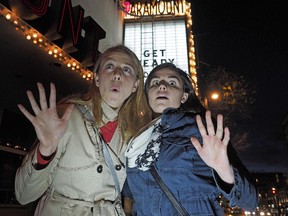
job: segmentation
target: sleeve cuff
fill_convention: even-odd
[[[51,162],[54,157],[56,153],[56,151],[54,152],[49,156],[45,156],[41,154],[39,148],[37,148],[37,153],[36,151],[37,157],[37,162],[35,163],[33,163],[33,167],[37,170],[39,170],[43,169]]]

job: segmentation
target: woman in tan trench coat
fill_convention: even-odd
[[[120,195],[126,176],[124,152],[126,148],[125,143],[143,126],[151,120],[150,110],[147,103],[143,88],[143,71],[137,56],[125,46],[119,45],[108,49],[99,57],[95,67],[94,79],[90,91],[82,96],[65,98],[56,108],[56,90],[53,83],[50,87],[49,104],[45,95],[45,90],[41,83],[37,83],[39,92],[39,106],[30,90],[27,93],[34,115],[29,112],[20,104],[19,108],[34,126],[38,138],[16,173],[15,186],[16,198],[23,205],[39,199],[35,215],[49,216],[78,215],[84,216],[93,215],[124,215]]]

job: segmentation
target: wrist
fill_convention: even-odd
[[[49,163],[54,157],[56,153],[56,151],[55,151],[51,154],[48,156],[43,155],[40,151],[38,147],[37,149],[37,162],[38,164],[45,165]]]
[[[54,147],[46,147],[42,145],[40,144],[42,143],[39,143],[38,148],[39,153],[43,156],[46,157],[48,157],[52,155],[56,150]]]
[[[234,184],[235,181],[234,176],[233,168],[230,164],[228,167],[223,167],[220,169],[215,169],[216,172],[220,178],[224,181],[229,184]]]

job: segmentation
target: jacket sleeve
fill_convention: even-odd
[[[31,149],[31,150],[25,157],[23,161],[21,166],[17,169],[15,179],[15,193],[17,201],[21,204],[24,205],[34,201],[41,197],[43,193],[47,190],[53,179],[53,173],[55,172],[55,168],[59,160],[60,154],[59,148],[57,151],[55,156],[49,164],[45,168],[38,170],[35,169],[33,165],[37,163],[37,147],[36,147]]]
[[[233,185],[227,187],[227,182],[226,186],[214,170],[213,174],[214,178],[219,189],[222,190],[223,194],[229,201],[229,205],[232,207],[236,206],[246,210],[255,210],[258,204],[258,192],[256,186],[255,180],[252,179],[251,175],[247,169],[240,160],[236,153],[235,149],[232,146],[229,142],[228,149],[228,154],[229,160],[233,168],[235,181]]]
[[[58,144],[55,156],[49,163],[48,165],[41,169],[37,169],[32,165],[37,163],[37,153],[38,143],[34,144],[31,149],[29,153],[24,158],[21,166],[17,169],[15,179],[15,194],[16,198],[19,203],[24,205],[34,201],[41,197],[51,184],[54,178],[55,170],[63,151],[65,148],[65,143],[62,138]],[[67,104],[63,104],[57,107],[58,116],[62,117],[67,107]],[[69,128],[69,122],[67,126]],[[35,141],[38,142],[38,140]]]

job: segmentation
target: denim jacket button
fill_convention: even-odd
[[[170,127],[170,124],[168,122],[164,122],[163,124],[163,128],[165,128],[166,129]]]

